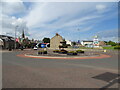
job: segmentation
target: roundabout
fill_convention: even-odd
[[[104,54],[100,54],[89,56],[55,56],[41,55],[34,55],[26,53],[27,54],[19,54],[16,56],[27,58],[33,58],[46,59],[96,59],[109,58],[112,56]]]

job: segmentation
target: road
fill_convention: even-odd
[[[19,53],[30,52],[28,51],[14,51],[12,52],[3,52],[2,55],[2,76],[3,80],[2,82],[3,88],[105,88],[103,87],[112,88],[110,87],[115,88],[119,87],[117,82],[111,82],[113,79],[114,81],[118,72],[118,54],[116,53],[108,53],[113,56],[111,58],[97,59],[90,59],[70,60],[50,59],[43,59],[19,57],[15,55],[21,54]]]

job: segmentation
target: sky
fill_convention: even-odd
[[[16,0],[16,2],[9,2],[9,0],[6,2],[2,1],[0,4],[2,10],[0,10],[1,17],[0,18],[0,24],[2,27],[2,31],[0,31],[0,34],[12,36],[14,36],[15,29],[18,37],[22,35],[21,34],[23,30],[25,31],[25,35],[31,39],[33,38],[38,40],[42,40],[45,37],[53,38],[51,37],[55,36],[55,33],[59,33],[61,36],[67,40],[75,41],[80,40],[92,40],[95,35],[98,35],[100,41],[101,40],[107,41],[111,40],[114,41],[118,41],[118,3],[116,2],[27,2],[20,0]]]

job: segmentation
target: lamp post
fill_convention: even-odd
[[[12,25],[15,26],[14,37],[15,37],[14,40],[14,49],[16,49],[16,32],[18,25],[16,25],[16,22],[12,22]]]
[[[80,44],[80,36],[78,37],[79,39],[78,40],[78,44]],[[77,29],[78,31],[78,32],[82,29],[77,28],[79,29]]]
[[[15,50],[16,48],[16,31],[18,27],[18,26],[19,25],[15,26]]]

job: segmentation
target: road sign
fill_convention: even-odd
[[[46,45],[45,44],[41,44],[41,48],[46,48]]]
[[[98,38],[94,38],[93,41],[93,45],[95,46],[99,46],[99,42]]]

